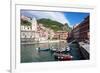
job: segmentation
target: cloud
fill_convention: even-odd
[[[22,11],[21,12],[21,13],[31,17],[33,16],[37,18],[37,19],[46,18],[54,20],[59,22],[63,24],[66,23],[68,23],[70,26],[70,24],[67,18],[65,17],[63,12],[53,12],[39,11],[28,11],[30,10],[26,11],[24,10]]]

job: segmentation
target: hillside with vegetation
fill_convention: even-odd
[[[69,32],[73,29],[69,27],[67,23],[65,24],[63,24],[59,22],[49,19],[46,19],[45,18],[37,20],[37,22],[43,24],[43,26],[51,29],[55,31],[67,31]]]
[[[25,20],[21,19],[21,25],[27,26],[31,26],[33,24],[27,20]]]

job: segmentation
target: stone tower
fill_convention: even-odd
[[[33,17],[32,20],[32,31],[37,31],[37,21],[35,17]]]

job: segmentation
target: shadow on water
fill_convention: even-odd
[[[82,56],[80,52],[77,44],[71,44],[70,47],[70,52],[69,53],[73,56],[73,60],[81,60],[82,58]]]

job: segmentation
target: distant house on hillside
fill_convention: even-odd
[[[68,36],[68,32],[66,31],[57,31],[56,33],[55,31],[54,39],[57,39],[66,40]]]

